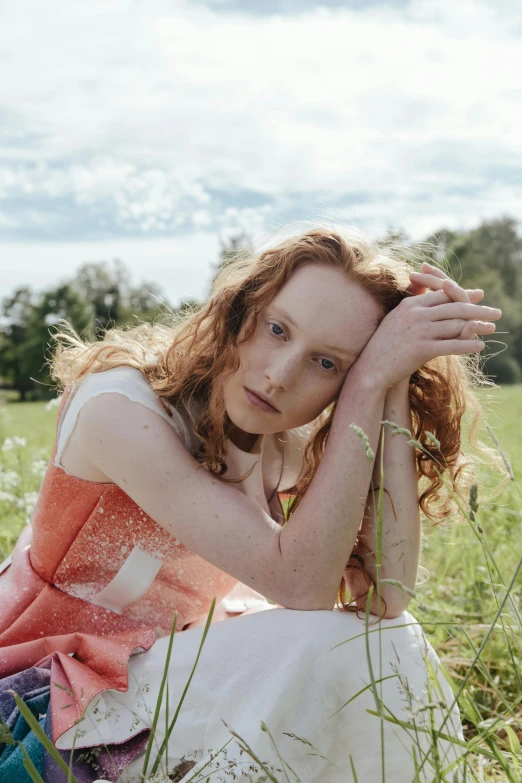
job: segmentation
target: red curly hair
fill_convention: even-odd
[[[203,403],[201,419],[192,423],[200,445],[196,460],[226,480],[226,441],[232,426],[224,406],[223,389],[225,379],[239,367],[238,346],[253,336],[258,314],[276,295],[297,269],[309,263],[320,263],[338,268],[372,295],[386,314],[408,296],[409,274],[420,265],[418,250],[396,244],[371,242],[344,228],[316,228],[289,238],[257,255],[249,251],[239,251],[219,272],[208,300],[202,305],[169,316],[168,323],[141,324],[130,329],[110,329],[100,342],[84,343],[69,325],[54,335],[57,342],[50,371],[62,386],[91,372],[99,372],[126,364],[141,370],[160,399],[178,407],[193,398]],[[480,371],[478,354],[440,356],[419,368],[410,378],[409,395],[413,426],[412,435],[422,448],[416,448],[417,476],[424,485],[418,501],[425,515],[437,524],[454,509],[454,503],[440,476],[448,477],[454,491],[461,495],[470,487],[477,457],[466,457],[462,450],[462,421],[466,410],[472,415],[467,434],[470,444],[492,464],[502,466],[499,455],[476,438],[484,416],[474,386],[496,386]],[[313,423],[305,451],[306,471],[293,489],[288,515],[294,513],[313,479],[325,449],[336,404],[335,400]],[[357,538],[347,568],[358,569],[366,590],[346,602],[347,582],[343,574],[336,600],[343,610],[358,611],[374,580],[358,551],[361,544]],[[433,258],[420,252],[421,260]],[[440,445],[425,435],[428,431]]]

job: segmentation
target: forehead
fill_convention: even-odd
[[[274,298],[268,308],[284,310],[296,323],[300,333],[316,343],[320,342],[325,345],[335,345],[358,354],[362,349],[384,315],[382,308],[371,295],[361,285],[350,279],[341,269],[319,264],[311,264],[300,268],[295,272]]]

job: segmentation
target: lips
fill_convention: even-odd
[[[250,389],[247,387],[245,387],[246,391],[253,395],[268,405],[276,412],[280,412],[270,400],[270,399],[263,395]]]

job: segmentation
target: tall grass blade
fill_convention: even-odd
[[[45,783],[45,782],[34,765],[25,748],[21,742],[17,742],[24,756],[22,760],[24,768],[25,768],[34,783]]]
[[[38,739],[63,771],[68,777],[72,783],[78,783],[77,779],[72,774],[69,767],[65,762],[60,754],[54,745],[45,733],[37,720],[31,711],[19,695],[12,691],[16,703],[18,708],[28,724]]]
[[[179,702],[173,719],[169,726],[168,731],[159,749],[158,754],[151,770],[151,777],[157,772],[161,759],[163,753],[167,747],[169,739],[175,725],[182,705],[191,682],[200,657],[202,648],[209,630],[216,603],[216,597],[214,597],[210,608],[202,638],[198,651],[195,662]],[[164,671],[168,672],[167,666]]]
[[[143,777],[146,777],[150,757],[152,750],[152,746],[154,742],[156,729],[161,708],[165,686],[167,680],[171,657],[175,631],[178,616],[176,611],[174,618],[169,640],[165,664],[154,715],[146,750],[142,773]]]

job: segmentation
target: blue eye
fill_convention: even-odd
[[[267,324],[270,331],[273,335],[279,337],[284,335],[284,331],[282,327],[278,324],[274,322],[268,322]],[[323,364],[321,364],[322,369],[330,373],[337,372],[337,368],[335,364],[330,360],[324,358],[317,361],[321,362],[325,362],[330,366],[326,366]],[[274,331],[274,329],[279,331]]]
[[[335,365],[329,360],[325,359],[321,359],[318,361],[322,362],[326,362],[332,366],[328,367],[324,367],[324,365],[322,365],[323,367],[323,369],[330,371],[333,369],[335,369]]]

